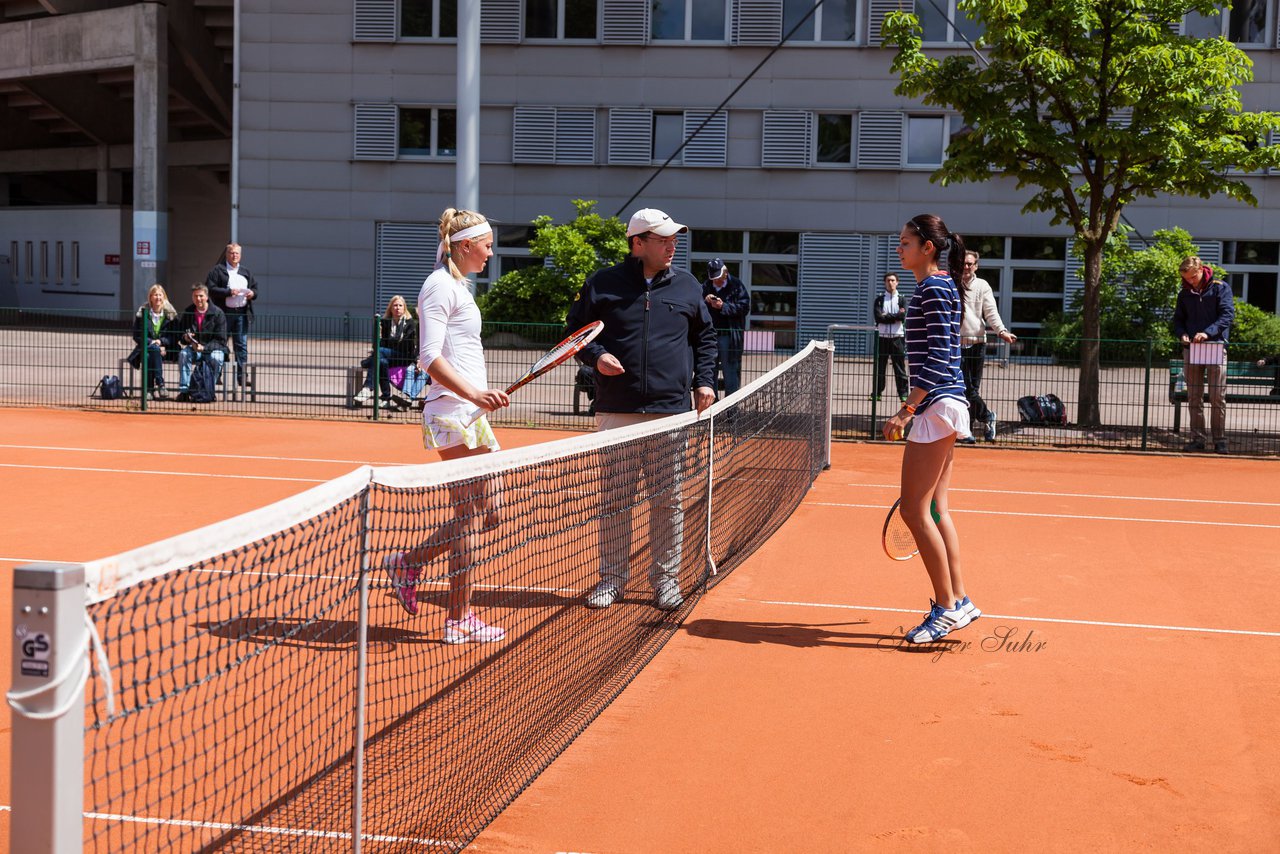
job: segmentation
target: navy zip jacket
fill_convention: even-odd
[[[598,271],[587,280],[566,317],[569,333],[599,319],[605,324],[602,333],[576,356],[582,364],[594,368],[599,357],[610,352],[623,366],[626,372],[614,377],[595,372],[596,393],[595,406],[597,412],[671,414],[686,412],[692,408],[691,391],[697,387],[712,388],[718,342],[699,282],[687,271],[673,268],[659,272],[650,284],[645,283],[641,261],[631,256],[621,264]]]
[[[1233,295],[1229,286],[1222,281],[1212,280],[1198,293],[1184,282],[1176,300],[1173,320],[1174,336],[1180,340],[1183,335],[1194,337],[1197,333],[1204,332],[1209,340],[1227,342],[1235,313]]]

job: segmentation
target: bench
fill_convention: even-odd
[[[1226,366],[1226,402],[1230,404],[1280,404],[1280,381],[1275,367],[1257,365],[1253,362],[1229,362]],[[1180,433],[1181,419],[1181,405],[1188,401],[1184,375],[1184,360],[1172,359],[1169,364],[1169,376],[1168,399],[1175,409],[1173,430]],[[1207,387],[1204,400],[1208,400]]]
[[[123,390],[128,394],[141,393],[141,369],[134,367],[127,357],[121,357],[118,363],[117,375],[120,380]],[[233,362],[229,361],[224,364],[219,380],[221,387],[221,393],[225,399],[234,399],[235,390],[234,385],[227,376],[233,372]],[[166,383],[166,388],[172,396],[178,395],[177,372],[177,360],[176,351],[172,351],[173,357],[166,353],[165,360],[166,364],[172,364],[174,368],[171,374],[172,383]],[[240,396],[243,400],[243,388],[240,388]]]
[[[334,395],[319,395],[313,392],[294,392],[284,391],[270,392],[263,389],[258,373],[259,368],[263,370],[265,376],[269,376],[273,371],[285,374],[312,375],[325,373],[340,374],[344,377],[344,398],[347,408],[355,409],[360,407],[353,399],[363,386],[364,378],[364,369],[358,364],[330,364],[271,362],[261,362],[251,361],[246,364],[244,385],[250,402],[256,402],[259,394],[267,395],[274,394],[283,395],[296,394],[308,397],[330,397]]]

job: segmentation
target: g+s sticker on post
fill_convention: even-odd
[[[47,678],[49,674],[49,660],[51,652],[51,642],[48,634],[41,632],[29,633],[25,627],[19,627],[17,633],[21,646],[22,658],[20,664],[20,675]]]

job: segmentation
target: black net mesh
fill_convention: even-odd
[[[746,559],[796,508],[826,460],[829,359],[824,349],[811,349],[716,408],[712,418],[685,418],[492,456],[487,461],[370,471],[365,486],[317,516],[255,538],[240,547],[129,586],[89,608],[109,663],[110,691],[100,671],[90,685],[86,732],[86,838],[94,851],[350,851],[357,825],[363,851],[461,850],[617,695],[676,631],[708,587]],[[474,614],[507,633],[500,642],[442,643],[448,607],[465,585]],[[402,610],[384,561],[401,553],[416,570],[417,615]],[[601,579],[602,565],[623,594],[610,608],[588,609],[583,600]],[[654,591],[667,574],[676,577],[684,603],[672,610],[655,608]]]

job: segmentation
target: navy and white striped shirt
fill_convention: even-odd
[[[939,398],[949,397],[965,403],[965,387],[960,365],[960,327],[962,307],[959,290],[949,274],[937,272],[918,284],[908,305],[905,323],[905,334],[911,386],[925,390],[927,394],[918,409],[922,411]]]

